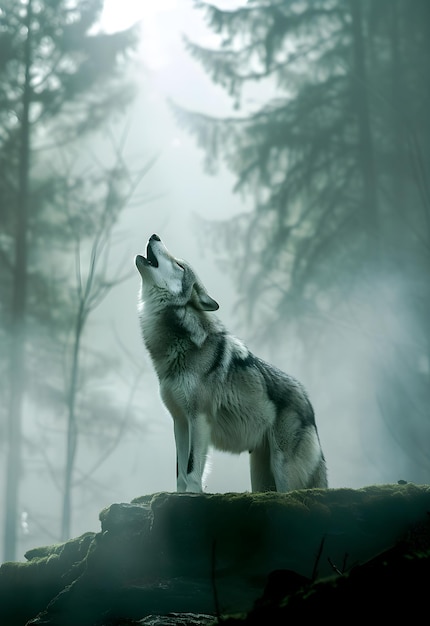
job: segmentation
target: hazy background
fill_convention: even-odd
[[[315,410],[320,437],[327,461],[330,486],[358,487],[373,483],[420,479],[408,473],[410,453],[404,454],[402,435],[394,437],[386,417],[392,407],[380,403],[374,363],[392,359],[392,348],[381,339],[381,327],[389,328],[392,334],[410,340],[408,315],[396,316],[406,302],[395,271],[384,271],[349,294],[340,305],[318,293],[320,317],[301,326],[300,313],[286,320],[264,313],[267,290],[239,291],[237,257],[245,242],[239,228],[224,241],[215,227],[202,227],[201,219],[217,222],[254,211],[255,196],[232,192],[237,178],[223,160],[214,174],[209,176],[203,162],[205,154],[184,124],[178,124],[169,100],[181,107],[216,117],[236,116],[256,110],[278,91],[275,78],[248,87],[240,110],[234,107],[235,99],[211,80],[199,61],[185,49],[183,35],[203,47],[215,48],[219,41],[191,0],[161,0],[145,2],[106,0],[100,26],[107,32],[122,30],[140,21],[140,40],[130,74],[139,92],[124,116],[117,116],[106,131],[84,138],[80,164],[97,161],[105,165],[113,160],[113,145],[122,144],[122,159],[135,168],[143,168],[154,159],[114,226],[107,274],[130,274],[121,284],[115,285],[89,318],[83,337],[86,351],[82,360],[92,367],[91,354],[102,354],[99,367],[105,362],[109,372],[91,385],[115,407],[105,433],[103,411],[98,411],[94,429],[81,429],[76,455],[72,499],[71,536],[99,528],[98,512],[113,502],[126,501],[145,493],[175,490],[175,451],[171,419],[160,403],[157,381],[141,340],[136,311],[139,276],[134,267],[134,255],[144,252],[147,239],[155,231],[174,255],[188,259],[197,270],[211,294],[220,304],[219,317],[255,351],[299,378],[307,387]],[[20,473],[18,559],[29,547],[59,540],[65,454],[65,420],[52,409],[27,397],[24,404],[22,462]],[[206,490],[223,492],[250,489],[247,454],[238,457],[214,452]],[[429,365],[426,338],[419,338],[422,348],[417,352],[415,368],[429,379]],[[415,442],[428,451],[428,407],[423,416],[427,426],[413,435],[409,450]],[[44,262],[56,272],[58,256],[46,248]],[[239,2],[217,2],[220,8],[236,8]],[[7,444],[0,446],[1,463],[5,467]],[[390,380],[394,403],[399,386]],[[263,267],[258,258],[250,255],[250,263]],[[38,368],[40,375],[45,363],[41,355]],[[256,310],[250,322],[251,299]],[[386,290],[382,301],[374,296]],[[415,412],[417,408],[408,402],[408,410]],[[56,157],[48,157],[48,167]],[[69,272],[76,272],[72,261]],[[406,410],[401,418],[410,419]],[[331,274],[338,271],[334,263]]]

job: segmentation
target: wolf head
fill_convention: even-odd
[[[167,303],[178,306],[185,306],[189,304],[199,310],[206,311],[216,311],[219,307],[218,303],[211,298],[200,280],[188,263],[171,255],[157,234],[153,234],[148,240],[146,252],[146,257],[140,255],[136,256],[135,262],[142,279],[142,300],[154,302]]]

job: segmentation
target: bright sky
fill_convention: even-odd
[[[126,28],[140,19],[151,20],[158,14],[177,9],[180,0],[105,0],[103,14],[103,21],[107,29],[111,30],[120,30]]]
[[[183,33],[192,34],[195,41],[197,36],[201,44],[203,39],[208,45],[215,39],[214,34],[205,29],[202,11],[195,9],[193,0],[105,0],[102,21],[102,27],[108,31],[122,30],[141,20],[142,36],[141,50],[144,60],[148,67],[154,71],[162,70],[175,60],[176,54],[173,49],[179,44]],[[244,0],[218,0],[217,5],[221,8],[232,9],[246,2]]]
[[[178,8],[179,0],[143,0],[139,2],[135,0],[105,0],[102,22],[103,28],[109,31],[124,29],[136,23],[141,21],[142,37],[141,49],[144,59],[151,69],[158,70],[168,64],[169,59],[164,50],[162,31],[159,27],[159,16],[168,12],[175,12]],[[189,3],[182,0],[183,6]]]

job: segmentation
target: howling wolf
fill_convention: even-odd
[[[138,255],[135,262],[142,279],[139,300],[139,313],[143,339],[158,375],[162,400],[173,417],[177,456],[177,492],[201,492],[203,475],[210,443],[218,449],[234,453],[249,451],[252,491],[284,491],[302,488],[327,487],[326,466],[317,431],[312,406],[304,389],[298,381],[251,353],[243,343],[228,332],[214,313],[220,306],[209,295],[201,281],[188,263],[171,255],[155,233],[147,243],[146,256]]]

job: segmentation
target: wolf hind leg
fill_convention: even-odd
[[[312,425],[300,432],[300,438],[287,446],[281,449],[280,442],[273,437],[270,442],[271,468],[274,476],[277,492],[283,492],[299,489],[316,488],[327,488],[327,481],[325,463],[316,430]]]
[[[321,454],[320,461],[316,467],[311,477],[310,476],[308,487],[311,488],[327,488],[328,486],[327,472],[326,463],[323,455]]]
[[[264,437],[261,444],[250,452],[250,471],[252,492],[257,492],[276,491],[276,486],[274,477],[271,469],[270,458],[270,449],[267,437]]]

